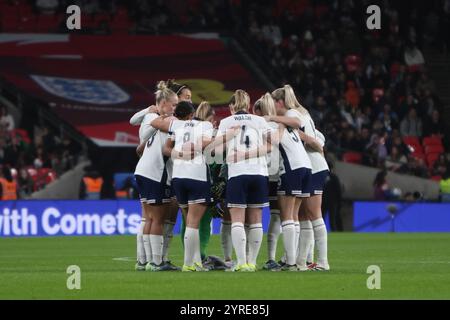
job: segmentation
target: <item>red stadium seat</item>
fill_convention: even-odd
[[[40,32],[54,32],[58,31],[59,23],[56,17],[52,15],[39,15],[37,21],[37,31]]]
[[[425,147],[425,152],[426,154],[435,153],[440,154],[444,152],[444,149],[442,145],[428,145],[426,146]]]
[[[362,160],[362,154],[357,152],[347,152],[343,154],[343,161],[345,162],[357,164],[361,164]]]
[[[404,136],[403,138],[403,142],[408,145],[415,146],[420,146],[421,144],[418,138],[413,136]]]
[[[95,15],[94,19],[94,23],[96,27],[99,27],[102,22],[107,22],[109,25],[109,23],[111,20],[111,16],[109,14],[103,13],[101,14],[99,14]]]
[[[427,162],[429,167],[431,168],[437,160],[439,158],[440,154],[438,153],[429,153],[431,154],[427,154]]]
[[[19,24],[17,30],[20,32],[31,33],[36,32],[37,28],[37,19],[35,15],[28,15],[26,16],[21,16],[19,22]]]
[[[345,63],[347,71],[348,72],[353,73],[357,71],[361,66],[361,64],[362,60],[360,56],[356,55],[347,55],[345,59]]]
[[[441,176],[433,176],[432,175],[431,180],[439,182],[443,179],[442,178]]]
[[[10,16],[3,16],[0,21],[1,25],[1,28],[2,32],[15,32],[18,30],[19,20],[17,16],[12,15]]]
[[[4,4],[0,4],[0,17],[4,18],[9,17],[11,17],[18,18],[19,14],[19,12],[17,6],[15,6]]]
[[[425,146],[438,145],[442,146],[442,141],[441,137],[437,136],[431,136],[427,137],[424,137],[423,140],[423,145]]]

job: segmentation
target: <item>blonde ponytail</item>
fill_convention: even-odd
[[[274,100],[282,100],[284,103],[286,108],[288,109],[292,109],[296,110],[302,114],[307,115],[310,113],[298,102],[293,89],[290,85],[286,85],[282,88],[278,88],[272,92],[272,96]]]
[[[271,94],[269,93],[265,93],[262,97],[255,102],[254,107],[255,110],[261,110],[262,115],[265,116],[267,115],[272,116],[276,116],[276,111],[274,101]]]
[[[236,90],[230,101],[230,105],[231,105],[233,110],[235,113],[241,111],[247,111],[249,110],[250,102],[250,98],[247,92],[243,91],[245,90],[237,89],[239,90]]]
[[[157,90],[155,93],[156,99],[156,103],[158,104],[163,100],[169,100],[173,95],[177,95],[170,89],[169,90],[167,83],[164,81],[159,81],[157,84]]]
[[[213,115],[213,110],[210,104],[206,101],[202,101],[198,107],[195,113],[195,117],[203,121],[204,121],[209,117]]]

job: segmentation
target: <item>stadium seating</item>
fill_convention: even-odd
[[[428,137],[424,137],[423,140],[423,145],[425,146],[438,145],[442,146],[442,138],[438,136],[430,136]]]
[[[440,153],[429,153],[429,155],[428,153],[426,157],[427,159],[427,163],[430,169],[431,168],[432,168],[435,162],[436,162],[440,155]]]
[[[343,161],[345,162],[357,164],[361,164],[362,160],[362,154],[357,152],[347,152],[343,154]]]
[[[444,152],[444,149],[442,145],[429,145],[425,146],[425,152],[426,154],[430,154],[435,153],[440,154]]]

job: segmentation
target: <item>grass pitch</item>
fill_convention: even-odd
[[[219,271],[204,273],[161,272],[134,272],[135,236],[20,238],[0,238],[0,299],[224,299],[228,300],[249,299],[450,299],[450,234],[383,234],[331,233],[329,237],[329,259],[332,270],[328,272],[277,272],[259,271],[255,273],[231,273]],[[68,276],[66,272],[68,265],[78,265],[81,269],[81,290],[68,290],[66,286]],[[368,290],[366,283],[369,276],[366,272],[369,265],[378,265],[381,269],[381,290]],[[171,248],[172,261],[178,265],[182,264],[182,248],[178,234],[173,240]],[[208,254],[221,255],[220,240],[219,236],[212,236]],[[265,239],[258,260],[260,266],[266,261]],[[280,239],[278,253],[282,252]]]

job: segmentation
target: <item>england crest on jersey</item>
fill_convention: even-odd
[[[67,99],[80,102],[101,105],[107,105],[123,103],[129,100],[130,96],[112,81],[106,80],[91,80],[56,77],[47,76],[31,75],[31,78],[39,84],[39,86],[48,92],[54,95]]]

